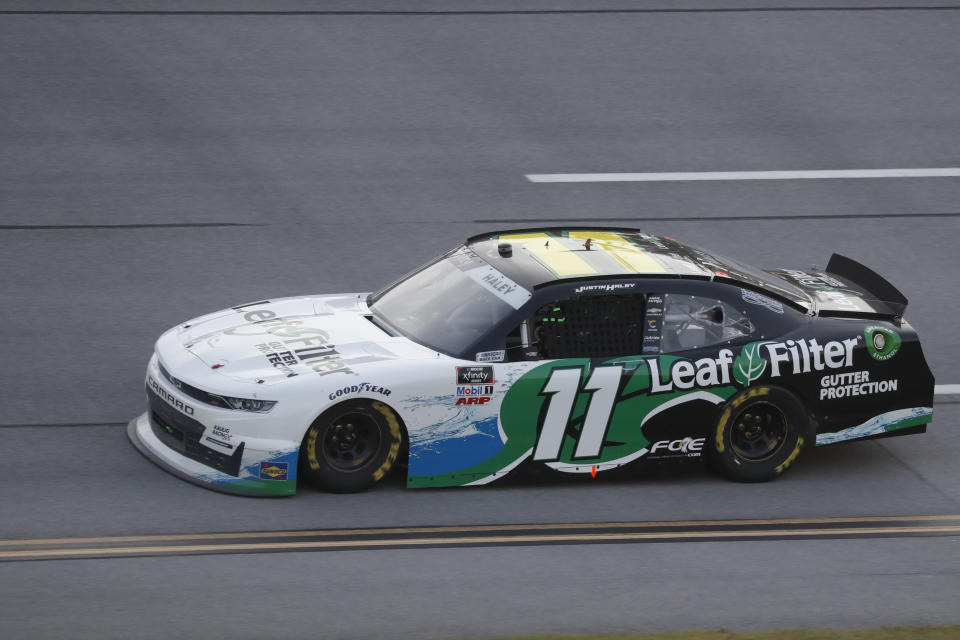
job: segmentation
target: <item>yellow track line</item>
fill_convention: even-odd
[[[114,547],[0,551],[0,559],[44,558],[144,554],[168,554],[194,552],[208,552],[331,549],[349,547],[422,546],[426,545],[445,546],[472,544],[621,541],[663,539],[741,538],[807,536],[900,534],[933,532],[940,533],[960,533],[960,526],[925,526],[921,527],[896,527],[771,530],[650,532],[587,534],[544,534],[536,535],[423,538],[403,538],[368,540],[340,540],[194,545]]]
[[[549,531],[576,529],[592,529],[597,530],[635,528],[736,526],[811,524],[839,524],[914,521],[947,521],[960,520],[959,515],[885,516],[765,519],[686,521],[614,522],[608,523],[565,523],[490,525],[442,526],[392,528],[333,529],[323,530],[240,532],[92,537],[0,540],[0,547],[39,545],[141,542],[162,542],[206,540],[313,537],[328,537],[354,535],[382,535],[473,532],[518,530]]]

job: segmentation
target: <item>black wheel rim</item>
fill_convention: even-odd
[[[731,444],[734,451],[740,458],[753,461],[763,460],[773,455],[783,446],[788,431],[786,418],[782,411],[774,405],[766,402],[760,402],[747,407],[739,413],[733,423],[731,434]]]
[[[324,458],[331,467],[340,471],[354,471],[362,468],[373,459],[380,446],[380,430],[376,421],[370,416],[363,413],[353,412],[338,417],[324,434],[322,448]]]

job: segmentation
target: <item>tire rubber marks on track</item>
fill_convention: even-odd
[[[823,5],[817,6],[720,7],[660,8],[535,9],[399,10],[284,10],[280,9],[268,10],[208,10],[92,9],[64,9],[0,10],[0,15],[94,15],[169,16],[389,16],[485,16],[518,15],[607,15],[630,14],[703,14],[726,13],[762,13],[859,12],[946,11],[960,10],[960,6],[952,5],[874,5],[860,6]]]

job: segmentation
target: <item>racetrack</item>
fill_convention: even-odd
[[[157,335],[181,320],[241,302],[294,294],[372,290],[479,231],[573,220],[640,226],[764,266],[823,265],[833,251],[856,258],[890,278],[911,300],[907,316],[919,332],[938,384],[960,383],[956,334],[960,177],[553,184],[528,182],[526,174],[598,172],[679,172],[960,167],[959,10],[902,10],[910,2],[870,2],[875,10],[575,13],[598,4],[579,2],[480,3],[486,14],[236,15],[228,11],[263,6],[237,2],[140,3],[136,9],[213,10],[205,14],[0,14],[0,235],[0,387],[4,390],[0,424],[0,538],[8,540],[380,527],[960,515],[958,405],[939,402],[927,435],[823,448],[773,484],[729,484],[695,468],[629,483],[598,481],[558,486],[403,491],[397,479],[367,494],[343,496],[306,492],[291,499],[263,500],[220,495],[186,484],[151,465],[128,443],[122,426],[144,409],[143,369]],[[945,624],[960,622],[960,536],[950,532],[916,537],[891,533],[853,538],[496,546],[0,562],[0,637],[255,637],[279,630],[334,638],[488,636],[512,633]],[[606,8],[718,7],[711,3],[607,3]],[[0,9],[54,11],[66,4],[7,2]],[[410,9],[456,11],[476,4],[415,2]],[[377,10],[382,4],[326,3],[325,9]],[[310,3],[288,2],[268,8],[317,9]],[[86,2],[84,9],[116,9],[112,2]],[[770,4],[730,1],[723,6],[764,8]]]

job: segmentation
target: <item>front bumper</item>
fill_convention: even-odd
[[[133,445],[148,459],[163,469],[194,484],[225,493],[253,496],[274,496],[293,495],[296,491],[296,476],[297,450],[285,451],[263,451],[247,448],[242,451],[237,475],[233,476],[191,459],[174,450],[162,442],[155,432],[160,427],[148,411],[128,423],[127,434]]]
[[[157,359],[155,355],[149,363],[146,379],[148,411],[128,424],[127,435],[136,448],[155,464],[175,475],[192,483],[222,492],[244,495],[265,496],[291,495],[296,492],[299,443],[248,435],[264,429],[263,416],[249,415],[204,405],[187,396],[160,376]]]

